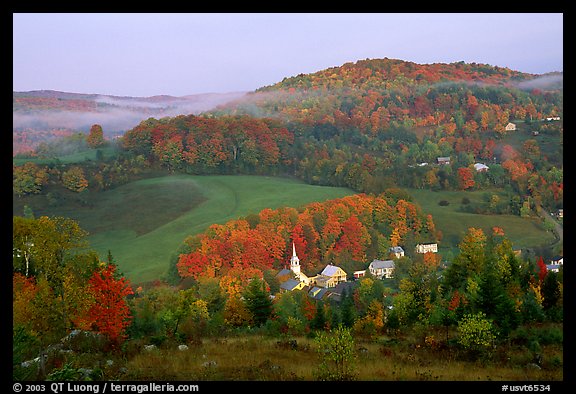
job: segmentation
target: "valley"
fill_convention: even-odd
[[[88,238],[90,245],[105,259],[109,250],[122,272],[136,284],[157,280],[165,276],[170,260],[186,237],[205,231],[212,224],[226,222],[268,208],[287,206],[297,207],[307,203],[342,197],[354,193],[351,189],[308,185],[295,179],[259,176],[212,176],[167,175],[137,180],[107,191],[89,193],[83,202],[68,201],[52,208],[45,199],[36,199],[29,201],[14,199],[14,212],[20,212],[25,203],[29,204],[36,215],[61,216],[73,218],[90,234]]]
[[[55,92],[13,92],[13,109],[18,119],[32,122],[13,129],[14,140],[26,147],[13,156],[13,377],[22,380],[186,380],[563,380],[563,237],[554,237],[563,224],[563,73],[536,75],[485,64],[459,62],[424,64],[385,58],[360,60],[308,74],[300,74],[231,99],[210,110],[195,112],[158,104],[175,99],[161,95],[144,100],[111,98]],[[115,128],[101,110],[131,110],[133,104],[147,116]],[[56,132],[46,131],[46,120],[65,112],[63,123],[89,112],[83,126],[49,124]],[[27,117],[39,111],[38,125]]]

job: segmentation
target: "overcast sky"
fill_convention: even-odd
[[[13,91],[22,91],[48,89],[72,92],[144,97],[162,94],[177,96],[200,93],[251,91],[301,73],[309,73],[363,59],[390,58],[422,63],[447,63],[459,61],[485,63],[536,74],[563,70],[563,13],[478,14],[472,13],[423,14],[381,13],[271,13],[128,14],[81,14],[25,13],[13,15]]]

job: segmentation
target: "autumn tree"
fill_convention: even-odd
[[[87,246],[86,239],[87,233],[79,226],[78,222],[68,218],[43,216],[37,219],[25,219],[14,215],[13,220],[13,229],[14,268],[21,272],[36,276],[43,275],[53,287],[60,288],[64,275],[63,270],[69,257],[73,255],[78,248]]]
[[[42,188],[48,181],[48,174],[47,169],[32,162],[27,162],[21,166],[13,166],[13,192],[20,197],[29,194],[38,194],[41,192]]]
[[[467,167],[461,167],[459,168],[458,169],[458,181],[459,187],[462,191],[463,190],[469,189],[475,186],[474,175],[473,170]]]
[[[93,274],[88,282],[90,291],[94,298],[94,302],[90,308],[88,314],[83,318],[90,322],[90,326],[106,336],[114,343],[120,343],[126,338],[126,329],[130,325],[131,315],[126,299],[127,296],[133,294],[133,291],[128,280],[118,275],[116,271],[116,266],[112,264],[105,264]]]
[[[87,143],[90,148],[97,148],[101,147],[104,143],[104,135],[102,127],[98,124],[95,124],[91,126],[89,133],[86,139]]]
[[[70,190],[78,193],[83,191],[88,188],[88,182],[85,176],[83,168],[79,166],[74,166],[62,173],[62,182],[65,187]]]
[[[480,274],[484,267],[486,253],[485,249],[487,238],[482,229],[476,228],[469,228],[459,245],[459,253],[448,267],[445,274],[445,282],[453,289],[457,289],[461,290],[465,289],[469,277],[475,274]]]

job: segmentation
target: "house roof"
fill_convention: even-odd
[[[327,276],[330,277],[334,276],[340,269],[339,267],[331,265],[327,265],[321,273],[321,275]]]
[[[394,246],[396,247],[391,247],[389,250],[395,253],[400,253],[404,252],[403,248],[399,246]]]
[[[379,260],[374,260],[370,263],[370,267],[374,269],[393,268],[395,267],[394,261],[392,260],[383,260],[385,261]]]
[[[345,289],[348,293],[351,293],[351,289],[355,286],[355,282],[341,282],[329,290],[333,293],[341,295]]]
[[[282,289],[291,291],[295,289],[300,283],[300,282],[294,279],[288,279],[287,281],[283,282],[280,286]]]
[[[486,170],[490,168],[486,165],[482,163],[475,163],[474,166],[475,170],[477,171]]]
[[[313,288],[309,290],[308,294],[311,298],[320,300],[321,299],[330,291],[326,288],[322,288],[317,286],[314,286]]]
[[[289,275],[293,272],[291,270],[284,268],[276,274],[276,277],[280,277],[282,276]]]

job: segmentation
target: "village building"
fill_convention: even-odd
[[[316,285],[322,287],[327,288],[334,287],[340,283],[347,281],[347,276],[346,272],[339,267],[331,265],[327,265],[321,273],[314,278]]]
[[[308,296],[312,298],[317,300],[321,300],[329,294],[329,289],[316,286],[313,286],[308,292]]]
[[[290,269],[284,268],[275,275],[279,282],[281,290],[286,291],[300,290],[307,286],[315,286],[323,288],[332,288],[347,280],[347,273],[339,267],[331,265],[327,265],[321,273],[313,277],[309,277],[301,271],[300,261],[296,253],[295,245],[293,242],[293,253],[290,262]]]
[[[505,126],[505,130],[508,131],[512,131],[516,130],[516,124],[510,122]]]
[[[450,163],[450,157],[438,157],[437,159],[437,163],[440,165],[449,165]]]
[[[396,246],[389,248],[389,252],[395,256],[397,258],[405,257],[404,256],[405,254],[403,248],[399,246]]]
[[[474,165],[474,169],[478,172],[487,172],[489,168],[487,165],[480,163],[475,163]]]
[[[359,279],[365,276],[366,270],[358,270],[353,272],[353,276],[355,279]]]
[[[436,243],[431,243],[429,244],[420,244],[416,245],[416,253],[420,253],[424,254],[429,252],[436,253],[438,252],[438,247]]]
[[[563,265],[563,256],[554,256],[546,266],[547,270],[553,272],[559,272],[559,270]]]
[[[290,291],[299,290],[303,289],[305,287],[305,283],[297,280],[295,279],[289,279],[280,284],[280,292]]]
[[[368,269],[371,274],[379,279],[386,278],[392,278],[395,266],[394,260],[379,260],[375,259],[369,265]]]
[[[347,281],[340,283],[334,287],[329,289],[326,294],[325,299],[336,302],[340,302],[345,292],[349,295],[353,294],[353,289],[355,285],[354,282]]]
[[[295,245],[293,242],[293,254],[290,261],[290,269],[293,273],[296,280],[298,280],[306,285],[310,285],[310,278],[303,273],[301,272],[299,259],[297,255],[296,254]]]

